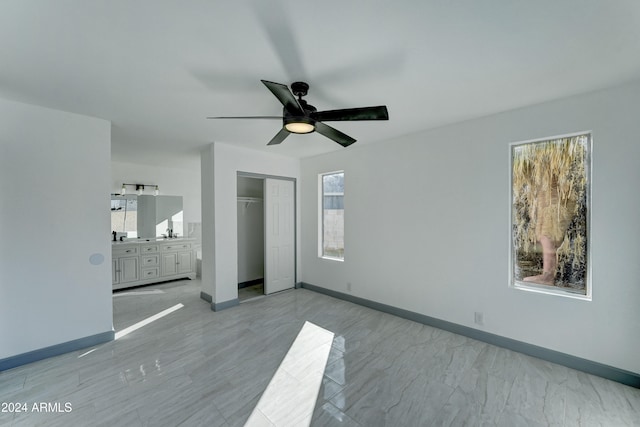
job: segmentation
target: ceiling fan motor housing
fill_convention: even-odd
[[[309,86],[307,83],[303,82],[295,82],[291,84],[292,93],[296,96],[299,97],[306,96],[308,92]]]

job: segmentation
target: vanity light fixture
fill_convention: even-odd
[[[137,194],[137,195],[141,195],[145,192],[145,188],[153,188],[154,190],[154,194],[155,196],[159,195],[159,186],[154,184],[140,184],[136,183],[136,184],[123,183],[122,186],[121,190],[121,194],[123,197],[126,193],[126,187],[128,186],[135,187]]]

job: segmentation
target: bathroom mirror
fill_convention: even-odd
[[[182,196],[163,196],[141,195],[137,199],[138,237],[146,238],[166,236],[169,237],[183,237],[183,207]]]
[[[118,237],[123,236],[130,238],[140,237],[145,238],[161,237],[165,236],[182,237],[184,232],[183,221],[183,209],[182,196],[128,195],[124,196],[111,194],[111,232],[116,231]]]
[[[135,238],[138,236],[137,231],[137,195],[125,195],[111,194],[111,232],[116,232],[118,238],[122,236],[128,238]]]

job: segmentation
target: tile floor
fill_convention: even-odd
[[[310,425],[315,426],[473,426],[486,425],[511,426],[640,426],[640,390],[527,356],[302,289],[287,291],[215,313],[199,296],[200,284],[196,281],[180,281],[118,293],[114,298],[114,324],[117,331],[182,302],[184,307],[113,342],[0,372],[0,402],[49,402],[70,403],[71,413],[0,413],[0,426],[243,426],[306,320],[335,334]]]

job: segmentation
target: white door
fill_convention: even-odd
[[[269,294],[287,289],[293,288],[295,284],[295,231],[294,181],[265,178],[264,183],[265,233],[265,294]]]

